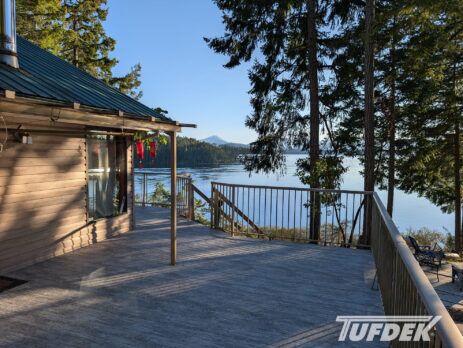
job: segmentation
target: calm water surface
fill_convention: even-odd
[[[177,172],[191,174],[196,186],[210,197],[211,181],[227,183],[259,185],[299,187],[304,187],[295,175],[296,169],[296,162],[300,155],[288,155],[286,172],[284,175],[270,174],[254,174],[249,175],[240,164],[224,165],[213,167],[179,168]],[[405,231],[408,227],[419,228],[424,226],[441,231],[453,231],[454,226],[453,215],[443,214],[439,208],[431,204],[427,199],[419,197],[414,194],[407,194],[397,189],[395,195],[394,216],[394,220],[401,231]],[[349,160],[345,162],[349,167],[348,172],[343,176],[342,189],[363,190],[363,178],[359,172],[363,168],[354,160]],[[169,168],[152,168],[140,170],[143,172],[156,174],[156,181],[164,182],[167,188],[169,184]],[[385,191],[377,191],[385,204],[387,195]],[[136,189],[137,193],[141,192],[141,183],[136,181]],[[155,182],[151,181],[149,186],[154,186]]]

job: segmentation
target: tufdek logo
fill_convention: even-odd
[[[367,341],[372,341],[379,338],[380,341],[392,341],[397,339],[400,341],[430,341],[430,331],[442,317],[440,316],[338,316],[336,321],[344,323],[339,337],[339,341],[344,341],[348,340],[357,342],[362,340]]]

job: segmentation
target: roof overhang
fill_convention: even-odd
[[[149,131],[181,132],[182,128],[181,124],[177,122],[168,122],[152,117],[132,115],[128,115],[119,111],[91,109],[91,108],[82,107],[76,103],[69,105],[60,102],[23,97],[19,97],[12,93],[5,92],[4,96],[0,96],[0,115],[4,116],[19,117],[34,120],[52,121],[62,124],[73,124],[120,130]],[[187,127],[193,125],[183,125]]]

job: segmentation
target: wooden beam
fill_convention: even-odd
[[[74,109],[74,105],[70,106],[65,106],[59,105],[55,106],[31,101],[23,98],[9,99],[0,96],[0,109],[5,117],[13,117],[18,116],[36,121],[38,120],[49,121],[53,115],[55,123],[68,124],[76,124],[109,128],[120,128],[144,131],[151,131],[156,130],[170,132],[181,132],[181,127],[173,123],[164,123],[157,120],[154,122],[147,118],[146,120],[133,118],[126,115],[119,117],[119,113],[111,114],[98,113],[86,111],[80,105],[80,109]]]
[[[169,132],[171,148],[171,265],[176,265],[177,243],[177,205],[177,182],[177,147],[176,132]]]
[[[191,184],[192,187],[194,192],[195,192],[200,196],[210,205],[211,205],[211,201],[209,197],[208,197],[200,190],[193,184]]]

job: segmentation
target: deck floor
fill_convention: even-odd
[[[178,266],[169,266],[169,223],[167,211],[150,208],[138,208],[136,231],[21,270],[9,275],[29,281],[25,284],[0,294],[0,346],[69,347],[97,346],[118,347],[138,346],[239,347],[273,346],[278,347],[329,347],[336,345],[341,326],[335,320],[337,315],[383,315],[379,292],[369,289],[374,273],[371,254],[367,251],[231,237],[221,232],[184,220],[179,221],[178,240]],[[386,346],[373,342],[370,346]],[[341,346],[356,346],[347,343]]]
[[[451,262],[442,265],[440,272],[439,280],[438,280],[434,269],[429,269],[429,267],[423,267],[426,275],[444,304],[449,310],[450,314],[463,335],[463,293],[460,289],[460,283],[458,282],[452,283],[451,273],[452,275],[451,266]]]

